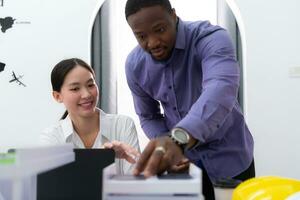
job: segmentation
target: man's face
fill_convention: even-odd
[[[169,58],[172,52],[176,39],[176,22],[177,18],[174,9],[170,14],[163,6],[154,6],[148,7],[142,9],[136,13],[131,15],[127,19],[128,23],[132,30],[140,46],[146,51],[151,54],[152,58],[160,61],[165,60]]]

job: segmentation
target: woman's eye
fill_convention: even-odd
[[[96,85],[93,83],[91,84],[89,84],[88,87],[94,87]]]
[[[78,91],[80,89],[78,88],[72,88],[69,90],[74,91]]]

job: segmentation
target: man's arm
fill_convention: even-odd
[[[150,97],[139,85],[135,79],[134,75],[130,68],[132,64],[130,63],[129,58],[128,58],[126,62],[126,72],[127,82],[132,94],[136,113],[139,117],[142,128],[146,134],[148,138],[150,138],[151,139],[162,135],[159,134],[167,133],[169,131],[165,123],[165,119],[163,115],[164,114],[161,114],[160,106],[159,102]]]
[[[219,30],[208,36],[202,41],[202,45],[198,45],[198,51],[202,58],[202,71],[203,73],[202,92],[200,96],[192,106],[188,113],[176,126],[185,129],[193,138],[197,139],[201,143],[208,143],[215,133],[222,125],[228,115],[232,110],[236,102],[239,84],[239,68],[237,63],[234,49],[226,30]],[[216,137],[222,137],[222,135]]]

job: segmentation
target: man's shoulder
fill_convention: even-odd
[[[189,22],[184,22],[185,30],[192,33],[194,35],[201,38],[211,34],[220,30],[225,30],[225,29],[217,25],[214,25],[212,24],[208,21],[193,21]]]
[[[207,20],[201,21],[203,20],[200,20],[196,21],[183,21],[184,26],[190,29],[196,29],[204,31],[207,30],[215,30],[224,29],[218,25],[211,24],[211,22]]]
[[[131,68],[140,64],[145,61],[146,57],[146,53],[139,45],[135,47],[128,55],[126,61],[126,68],[130,67]]]
[[[144,50],[142,49],[140,45],[138,45],[134,47],[129,54],[128,57],[143,57],[145,54]]]

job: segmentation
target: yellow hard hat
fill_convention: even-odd
[[[242,183],[233,191],[232,200],[283,200],[289,196],[295,193],[300,191],[300,181],[295,179],[279,177],[275,176],[265,176],[263,177],[253,178],[246,181]]]

